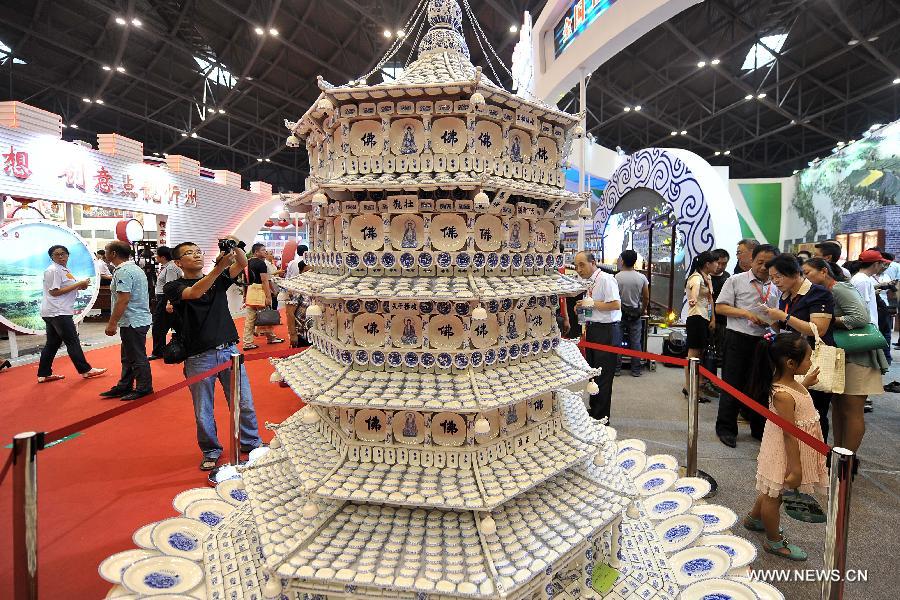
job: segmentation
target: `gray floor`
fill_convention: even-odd
[[[849,569],[867,569],[868,582],[848,584],[846,597],[870,600],[896,598],[900,581],[894,561],[895,549],[900,543],[900,418],[900,394],[885,394],[874,397],[875,411],[866,415],[867,431],[860,454],[861,469],[853,485],[848,565]],[[626,371],[615,379],[611,425],[617,429],[619,439],[635,437],[647,441],[647,453],[669,453],[684,461],[686,441],[686,402],[680,392],[683,382],[683,371],[660,366],[656,372],[646,372],[642,378],[634,378]],[[737,448],[731,449],[720,443],[713,432],[718,403],[700,404],[699,468],[712,475],[719,483],[718,494],[711,502],[728,506],[742,516],[751,508],[756,496],[754,488],[758,443],[750,437],[748,425],[742,424]],[[760,552],[753,566],[757,569],[818,569],[823,567],[824,525],[807,524],[791,519],[782,513],[782,524],[790,540],[806,550],[811,558],[804,563],[795,563],[761,552],[761,534],[753,534],[737,526],[733,532],[754,542]],[[820,598],[821,583],[777,583],[788,600],[811,600]],[[896,364],[883,380],[887,382],[900,380],[900,365]],[[659,352],[661,341],[651,339],[650,350]],[[900,361],[900,350],[893,354]]]

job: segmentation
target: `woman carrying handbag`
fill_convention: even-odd
[[[879,347],[884,339],[876,327],[872,326],[867,306],[854,286],[846,281],[843,273],[833,271],[829,263],[819,258],[812,258],[804,264],[803,270],[809,280],[830,290],[834,296],[835,336],[836,343],[845,349],[845,384],[843,393],[834,397],[832,405],[834,428],[834,444],[857,453],[865,432],[864,407],[867,396],[883,393],[882,378],[888,367],[884,353]],[[844,332],[856,333],[854,345],[841,342]]]
[[[768,317],[774,320],[779,328],[795,331],[805,336],[814,350],[814,364],[820,368],[819,383],[810,392],[819,415],[823,434],[823,439],[827,441],[829,428],[828,411],[832,398],[832,393],[843,393],[844,377],[843,352],[834,347],[833,329],[834,301],[832,293],[821,285],[816,285],[804,277],[797,259],[789,254],[780,254],[766,263],[772,282],[782,292],[779,302],[779,308],[767,308]]]

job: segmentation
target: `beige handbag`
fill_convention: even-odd
[[[819,367],[818,382],[809,389],[838,394],[843,394],[845,386],[845,353],[843,349],[828,345],[821,340],[816,325],[810,320],[811,327],[815,338],[815,343],[811,357],[812,367]],[[797,380],[802,381],[804,376],[797,375]]]
[[[245,302],[246,306],[254,308],[261,308],[267,305],[265,292],[262,284],[252,284],[247,289]]]

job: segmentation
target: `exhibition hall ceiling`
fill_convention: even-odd
[[[630,153],[645,147],[666,146],[689,149],[715,164],[729,165],[732,177],[786,176],[818,157],[830,156],[833,149],[860,137],[875,123],[888,123],[900,117],[900,1],[890,0],[705,0],[651,31],[599,68],[589,80],[587,128],[600,144]],[[563,99],[560,106],[577,109],[577,90]]]
[[[0,100],[19,100],[63,115],[65,138],[94,141],[94,133],[115,132],[144,141],[146,154],[179,153],[199,159],[205,166],[236,171],[247,181],[261,179],[282,191],[299,191],[308,170],[306,152],[285,147],[284,119],[297,119],[318,95],[316,76],[340,84],[369,72],[400,33],[406,43],[383,73],[371,76],[369,82],[393,76],[407,64],[416,33],[403,31],[416,4],[415,0],[4,0],[0,5]],[[630,152],[649,146],[682,147],[731,168],[732,176],[785,176],[842,143],[859,137],[874,123],[890,122],[900,115],[900,0],[705,0],[639,39],[591,75],[588,93],[588,129],[602,145]],[[473,10],[499,55],[509,63],[524,9],[537,17],[547,0],[471,0]],[[469,39],[473,62],[490,72],[476,40]],[[561,107],[578,111],[576,92],[561,99]]]

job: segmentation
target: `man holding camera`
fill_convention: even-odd
[[[184,376],[189,378],[231,361],[237,350],[238,334],[228,307],[227,291],[247,265],[247,259],[243,250],[244,244],[230,237],[220,241],[220,251],[209,274],[203,275],[203,251],[193,242],[183,242],[173,249],[173,259],[184,273],[183,277],[165,285],[164,294],[173,305],[180,318],[179,335],[185,347]],[[231,391],[231,369],[229,368],[189,386],[194,406],[198,444],[203,455],[200,470],[207,471],[214,469],[222,452],[222,447],[217,437],[214,410],[215,379],[218,378],[227,398]],[[242,364],[241,368],[240,411],[240,438],[241,450],[247,452],[261,445],[252,394],[246,372]]]

